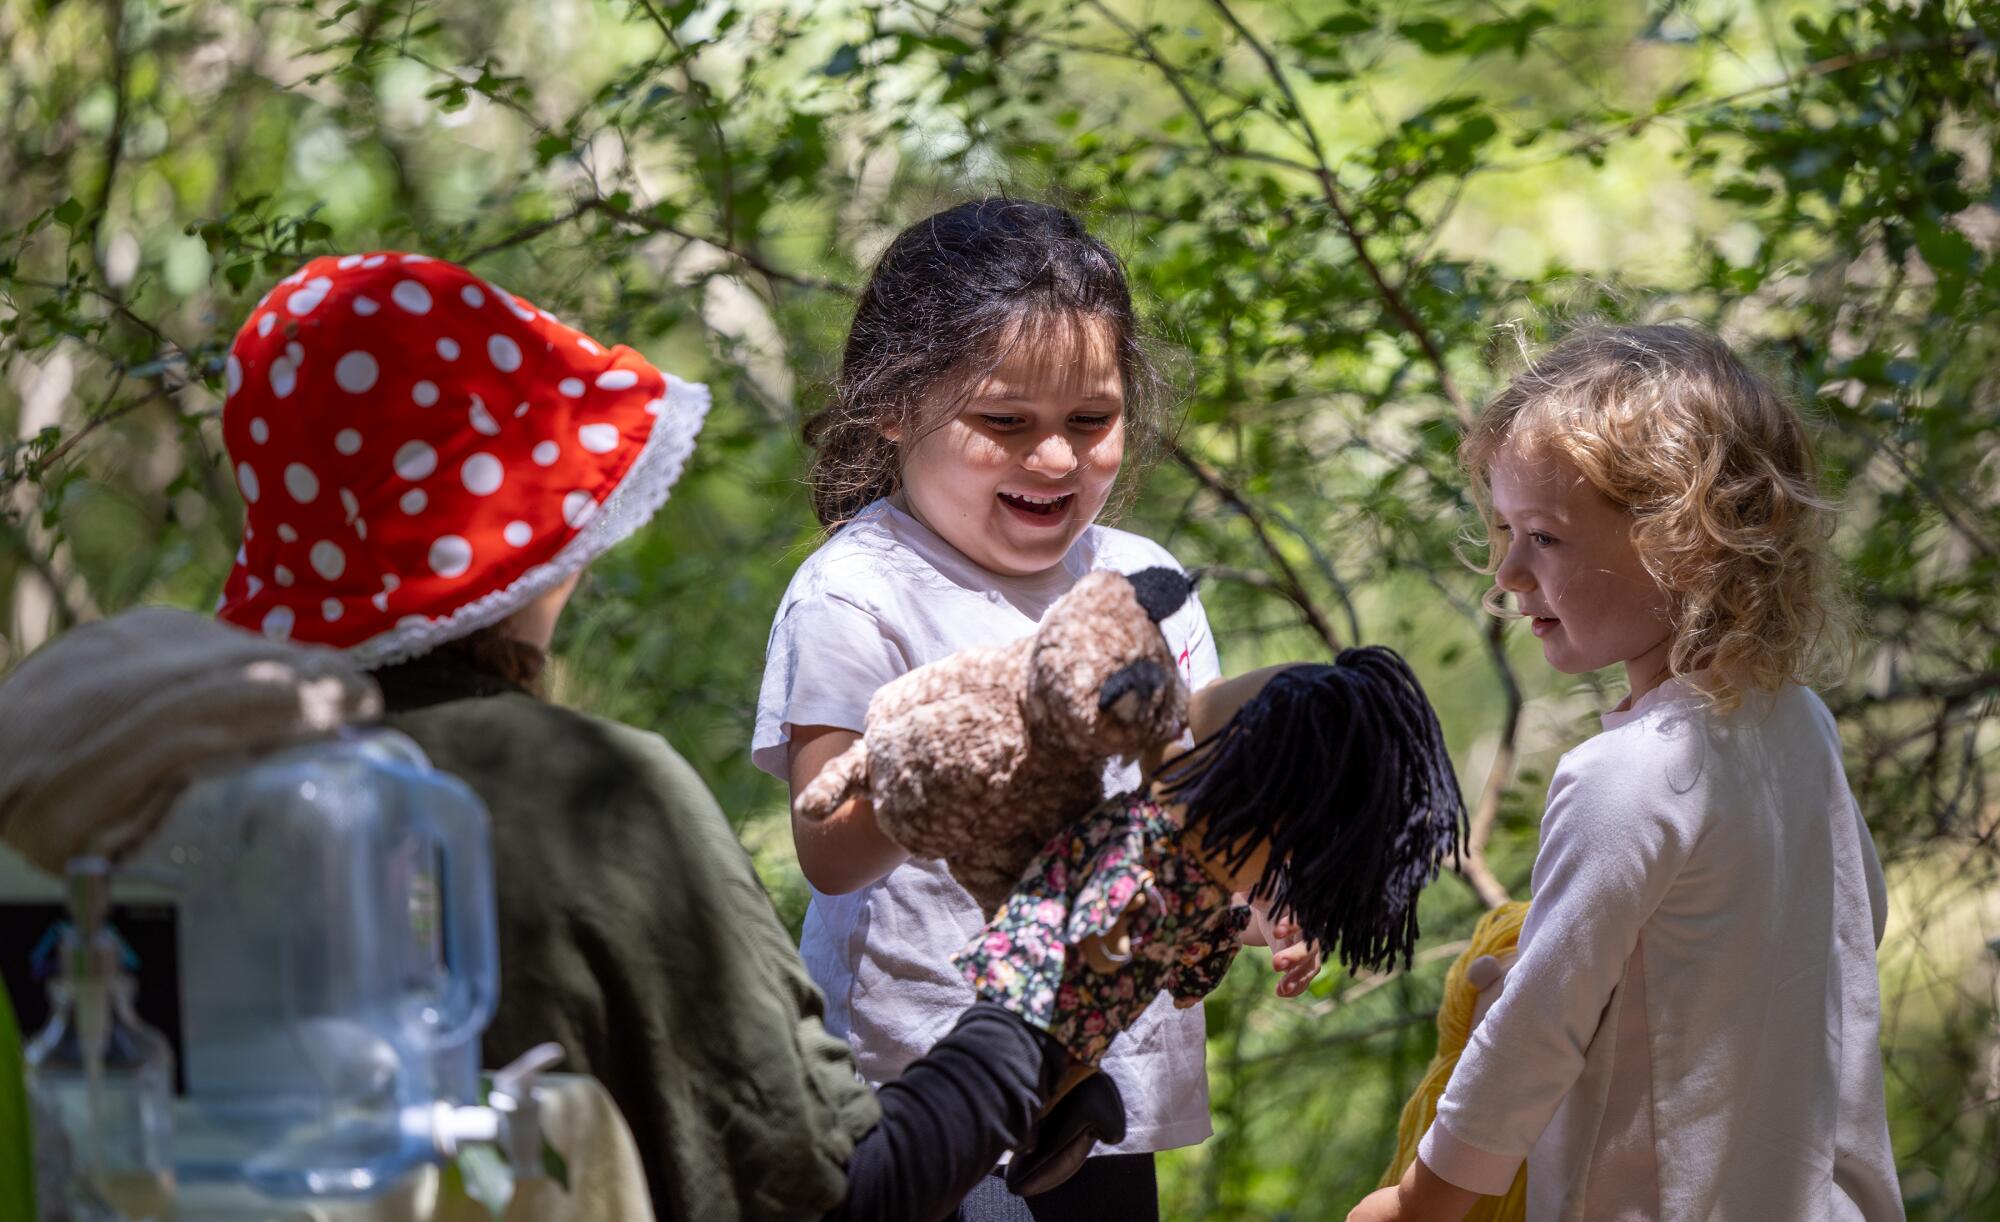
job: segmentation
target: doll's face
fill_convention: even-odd
[[[1217,678],[1191,696],[1189,711],[1189,723],[1194,741],[1199,741],[1223,729],[1242,707],[1258,694],[1273,677],[1290,668],[1294,664],[1278,664],[1229,678]]]
[[[1188,718],[1192,742],[1200,742],[1223,729],[1242,707],[1257,695],[1274,676],[1289,668],[1289,664],[1279,664],[1228,678],[1219,678],[1192,694],[1189,701]],[[1200,854],[1205,867],[1218,884],[1232,893],[1251,891],[1262,878],[1269,863],[1270,845],[1259,844],[1245,860],[1233,867],[1220,855]],[[1186,747],[1176,742],[1163,750],[1157,760],[1149,760],[1149,770],[1185,754]]]
[[[1270,846],[1267,842],[1258,845],[1239,865],[1231,866],[1224,855],[1197,851],[1208,874],[1221,888],[1232,894],[1246,894],[1254,890],[1265,874],[1270,858]]]

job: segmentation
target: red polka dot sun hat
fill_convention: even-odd
[[[246,511],[243,539],[217,615],[263,633],[349,649],[371,666],[399,661],[504,619],[646,523],[664,501],[687,461],[710,404],[707,388],[660,372],[630,347],[606,347],[463,268],[427,256],[384,252],[316,259],[277,285],[248,317],[227,358],[223,435]]]

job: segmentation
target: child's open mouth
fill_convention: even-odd
[[[1559,625],[1560,620],[1555,617],[1536,616],[1531,618],[1531,631],[1539,638],[1545,636]]]
[[[1000,501],[1017,517],[1035,524],[1051,524],[1061,519],[1075,494],[1044,496],[1001,492],[997,494]]]

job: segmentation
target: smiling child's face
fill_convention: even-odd
[[[1632,514],[1597,490],[1570,460],[1544,449],[1528,451],[1512,441],[1497,453],[1489,470],[1495,526],[1493,545],[1504,552],[1495,580],[1541,640],[1546,660],[1560,672],[1577,674],[1623,663],[1634,700],[1665,679],[1671,639],[1669,595],[1644,568],[1632,541]]]
[[[1069,328],[1073,343],[1020,343],[973,391],[957,415],[908,446],[902,465],[902,500],[913,515],[981,568],[1003,576],[1030,576],[1054,568],[1102,509],[1116,480],[1124,448],[1123,380],[1116,357],[1116,332],[1102,320],[1082,319]]]

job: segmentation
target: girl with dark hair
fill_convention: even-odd
[[[807,423],[814,508],[831,537],[800,567],[774,618],[753,743],[754,762],[799,792],[860,734],[871,694],[898,675],[969,646],[1002,644],[1030,633],[1052,603],[1089,571],[1179,567],[1157,543],[1097,523],[1127,465],[1140,470],[1163,434],[1168,401],[1142,341],[1119,258],[1064,209],[997,197],[954,207],[906,228],[884,253],[858,304],[830,405]],[[822,822],[792,822],[801,865],[813,891],[800,948],[814,979],[828,995],[828,1027],[845,1037],[870,1083],[892,1082],[950,1028],[968,993],[951,957],[988,917],[937,861],[909,859],[857,801]],[[1104,1062],[1127,1107],[1125,1140],[1035,1205],[1035,1218],[1156,1215],[1153,1152],[1199,1142],[1210,1134],[1201,1011],[1154,1006]],[[1197,598],[1160,625],[1191,687],[1219,676],[1214,644]],[[1302,944],[1274,954],[1283,996],[1299,994],[1319,968],[1317,954]],[[963,1218],[1027,1218],[996,1176],[968,1198]],[[1111,792],[1131,787],[1137,771],[1106,778]]]

